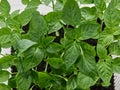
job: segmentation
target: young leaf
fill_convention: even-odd
[[[83,74],[80,72],[79,72],[77,76],[77,84],[79,88],[85,89],[89,88],[89,87],[94,85],[95,84],[97,80],[95,80],[92,78],[88,76]]]
[[[65,50],[63,59],[65,60],[65,64],[67,69],[69,69],[76,61],[80,54],[79,50],[76,43],[72,43],[74,44],[71,44],[71,46]]]
[[[112,76],[113,70],[112,71],[112,66],[111,62],[103,61],[99,61],[97,64],[97,69],[99,76],[102,80],[103,81],[102,85],[105,86],[109,86],[110,85],[110,81]]]
[[[9,72],[4,70],[0,70],[0,82],[4,82],[8,80],[10,73]]]
[[[64,6],[63,11],[63,13],[62,18],[65,23],[69,25],[74,25],[72,26],[76,25],[80,25],[79,24],[81,20],[81,12],[79,7],[76,1],[74,0],[70,0],[72,1],[67,0],[67,1]]]
[[[32,46],[36,44],[37,43],[27,39],[21,39],[23,40],[19,40],[16,45],[17,50],[18,49],[20,55],[22,53]]]
[[[0,86],[0,90],[12,90],[6,85],[1,83]]]
[[[9,14],[10,10],[10,5],[8,1],[9,0],[1,0],[0,3],[0,14],[4,15],[2,16],[7,16]]]

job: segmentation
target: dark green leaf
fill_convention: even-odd
[[[0,84],[0,90],[11,90],[8,86],[4,84]]]
[[[4,82],[8,80],[10,73],[9,72],[4,70],[0,70],[0,82]]]
[[[50,65],[51,66],[56,69],[58,69],[62,67],[64,65],[64,61],[60,58],[50,58],[48,59],[47,60],[47,61]]]
[[[66,49],[64,53],[64,57],[63,57],[65,61],[66,68],[69,69],[76,61],[80,54],[77,44],[74,42],[75,43],[71,44],[71,46],[67,48]]]
[[[40,12],[34,12],[33,16],[30,22],[30,30],[28,31],[29,37],[30,35],[31,40],[36,41],[38,41],[41,37],[47,33],[48,29],[47,24],[43,16],[38,13]]]
[[[57,43],[51,43],[47,49],[47,52],[52,53],[56,53],[62,50],[63,48],[63,46]]]
[[[16,77],[16,83],[18,90],[28,90],[31,84],[32,80],[31,75],[30,77],[29,73],[25,74],[27,73],[20,74],[19,72]]]
[[[79,7],[76,1],[74,0],[70,0],[72,1],[67,0],[67,1],[63,9],[63,14],[62,18],[65,23],[67,24],[74,25],[78,25],[80,23],[81,19],[81,12]]]
[[[16,87],[16,80],[15,76],[12,76],[8,81],[8,83],[9,87],[14,88]]]

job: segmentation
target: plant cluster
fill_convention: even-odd
[[[8,48],[12,47],[12,55],[4,55],[0,60],[0,90],[12,90],[9,88],[13,88],[19,90],[33,90],[36,88],[39,90],[90,90],[91,86],[97,85],[101,85],[105,87],[110,86],[110,81],[112,76],[114,72],[120,73],[120,56],[119,58],[120,52],[120,0],[21,0],[21,2],[27,6],[21,13],[17,10],[10,13],[10,6],[7,0],[0,0],[0,48]],[[48,4],[52,3],[53,11],[45,15],[41,15],[37,10],[38,6],[42,4],[50,5]],[[6,69],[11,67],[17,68],[15,72],[8,72]],[[86,7],[88,6],[81,7],[81,4],[93,4],[93,7]],[[2,82],[6,81],[8,79],[8,85],[3,84]],[[118,57],[113,58],[114,54]]]

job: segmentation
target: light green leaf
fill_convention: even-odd
[[[95,57],[96,53],[95,52],[95,48],[94,47],[89,45],[90,44],[84,43],[81,42],[79,45],[80,49],[80,55],[76,63],[77,66],[82,73],[89,76],[93,78],[97,78],[96,67]]]
[[[98,80],[95,80],[89,76],[85,75],[80,72],[79,72],[77,76],[77,85],[78,87],[83,89],[87,89],[91,86],[93,86],[96,82]]]
[[[76,76],[73,76],[69,78],[67,82],[67,90],[75,90],[77,86],[77,80]]]
[[[106,46],[110,45],[113,41],[113,34],[108,30],[104,30],[100,35],[99,40],[98,38],[98,43],[104,46]]]
[[[4,84],[0,84],[0,90],[11,90],[8,86]]]
[[[61,68],[64,64],[64,61],[60,58],[50,58],[48,59],[47,60],[48,64],[54,68],[57,69]]]
[[[11,55],[7,55],[1,58],[0,59],[0,71],[2,69],[6,69],[10,67],[13,63],[15,59],[15,57]]]
[[[69,69],[76,61],[80,54],[78,47],[76,43],[71,44],[68,48],[67,47],[64,53],[63,59],[65,60],[65,64],[67,69]]]
[[[112,66],[111,62],[103,61],[99,61],[97,64],[97,69],[99,76],[102,80],[103,81],[102,85],[105,86],[109,86],[110,85],[110,81],[112,76],[113,70],[112,71]]]
[[[40,12],[34,12],[33,16],[30,22],[30,28],[28,32],[29,36],[30,36],[31,40],[36,41],[40,40],[41,37],[47,33],[48,29],[47,24],[43,16],[38,13]]]
[[[45,18],[48,23],[49,30],[48,33],[51,33],[57,31],[61,28],[62,28],[62,24],[61,26],[60,21],[62,15],[61,11],[57,11],[55,12],[51,12],[46,15]]]
[[[105,9],[106,9],[106,4],[104,0],[94,0],[94,3],[96,8],[99,13],[101,13],[102,11],[102,14]]]
[[[85,20],[93,20],[97,18],[97,14],[96,9],[95,7],[90,8],[88,7],[85,7],[81,8],[81,14],[83,18],[84,16]]]
[[[24,26],[29,23],[32,17],[33,11],[34,10],[28,9],[25,10],[16,17],[17,21],[19,22],[21,26]]]
[[[113,64],[112,65],[114,74],[115,73],[120,73],[120,58],[119,57],[114,59],[113,60]]]
[[[111,55],[120,55],[120,41],[112,43],[109,47],[109,51]]]
[[[78,25],[80,23],[81,19],[81,12],[79,7],[76,1],[74,0],[70,0],[72,1],[67,0],[66,4],[64,5],[62,18],[65,23],[69,25],[69,24],[72,25]]]
[[[10,75],[8,71],[2,70],[0,70],[0,82],[4,82],[8,80],[9,79],[9,75]]]
[[[97,55],[98,55],[100,59],[106,59],[107,55],[107,49],[103,46],[99,44],[97,44]]]
[[[16,43],[16,47],[18,50],[20,55],[22,53],[32,46],[36,44],[37,43],[27,39],[20,39],[22,40],[18,40],[18,42]]]
[[[119,23],[120,19],[120,15],[119,17],[120,11],[114,8],[112,9],[107,8],[104,13],[104,19],[106,26],[110,28],[110,29],[119,25],[120,21]]]
[[[6,0],[1,0],[0,3],[0,14],[6,16],[9,14],[10,10],[10,5],[8,1]]]
[[[28,90],[32,82],[32,79],[30,75],[28,74],[30,73],[26,73],[20,74],[19,72],[16,77],[16,83],[18,90]]]
[[[63,46],[57,43],[52,43],[48,46],[47,51],[47,52],[51,53],[55,53],[60,52],[63,48]]]
[[[22,62],[19,62],[17,66],[18,70],[22,72],[23,71],[27,71],[32,68],[38,65],[38,63],[39,65],[42,60],[44,56],[44,54],[43,50],[42,50],[38,48],[32,48],[28,49],[28,50],[24,52],[24,59],[20,60]]]
[[[76,34],[79,40],[83,40],[91,38],[98,38],[100,31],[100,25],[96,23],[90,23],[92,22],[88,23],[84,23],[80,25],[78,29],[76,29]]]

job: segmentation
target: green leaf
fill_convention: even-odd
[[[76,1],[74,0],[70,0],[72,1],[67,0],[66,4],[64,5],[62,18],[65,23],[69,25],[78,25],[80,23],[81,17],[81,12],[79,7]]]
[[[100,59],[106,59],[107,55],[107,49],[103,46],[99,44],[97,46],[97,55],[98,55]]]
[[[30,22],[30,28],[28,32],[29,36],[30,36],[31,40],[36,41],[38,41],[43,35],[47,34],[48,29],[47,24],[43,16],[38,13],[40,12],[34,12],[33,16]]]
[[[95,57],[96,53],[95,52],[95,48],[94,47],[89,45],[90,44],[84,43],[81,42],[79,45],[80,49],[80,55],[76,63],[77,66],[82,73],[89,76],[93,78],[96,78],[97,80],[97,75],[96,66]]]
[[[109,51],[111,55],[120,55],[120,41],[112,43],[109,47]]]
[[[48,46],[47,51],[47,52],[51,53],[55,53],[60,52],[63,48],[63,46],[57,43],[52,43]]]
[[[79,72],[77,76],[77,85],[78,87],[83,89],[87,89],[91,86],[93,86],[96,82],[98,80],[95,80],[89,76],[85,75],[80,72]]]
[[[0,14],[4,16],[7,16],[9,14],[10,10],[10,6],[7,0],[1,0],[0,3]]]
[[[69,78],[67,82],[67,88],[66,86],[67,90],[75,90],[77,86],[77,80],[76,76],[73,76]]]
[[[99,61],[97,64],[97,69],[99,76],[102,80],[103,81],[102,85],[105,86],[109,86],[110,85],[110,81],[112,76],[113,70],[112,71],[112,66],[111,62],[103,61]]]
[[[64,61],[60,58],[51,58],[47,59],[48,64],[50,64],[50,66],[51,66],[56,69],[57,69],[61,68],[64,64]]]
[[[27,5],[26,9],[37,9],[40,4],[41,4],[40,0],[29,0],[29,4],[28,2]]]
[[[15,76],[12,76],[8,81],[8,86],[11,88],[15,88],[16,86],[16,80]]]
[[[0,31],[0,41],[1,47],[2,47],[6,48],[11,46],[11,41],[10,37],[11,31],[9,28],[1,28]]]
[[[62,28],[62,24],[61,26],[60,21],[62,15],[61,11],[57,11],[55,12],[51,12],[46,15],[45,18],[48,23],[49,30],[48,33],[51,33],[57,31],[61,28]]]
[[[4,70],[0,70],[0,82],[4,82],[8,80],[10,74],[9,73],[9,72]]]
[[[106,8],[106,5],[105,0],[94,0],[94,3],[96,8],[99,13],[102,13],[100,12],[104,13],[103,12]]]
[[[112,65],[113,69],[113,73],[120,73],[120,58],[118,57],[114,59],[113,60],[113,64]]]
[[[28,90],[32,82],[32,79],[30,75],[28,74],[30,73],[25,74],[27,73],[20,74],[22,73],[18,73],[16,77],[16,83],[18,90]]]
[[[88,8],[90,7],[84,7],[82,8],[81,9],[81,14],[84,19],[85,17],[85,20],[93,20],[97,18],[97,14],[96,9],[95,7]]]
[[[80,27],[76,29],[76,34],[79,40],[83,40],[91,38],[98,38],[100,31],[100,25],[96,23],[92,23],[90,22],[88,23],[84,23],[79,26]]]
[[[20,61],[17,66],[18,70],[22,72],[25,71],[27,71],[32,68],[38,65],[38,63],[39,65],[42,60],[44,56],[44,54],[43,50],[42,50],[38,48],[31,48],[29,49],[28,50],[24,52],[24,58],[21,60]]]
[[[65,64],[67,69],[69,69],[76,61],[80,54],[77,44],[75,42],[72,44],[67,48],[66,49],[64,53],[63,59],[65,60]]]
[[[6,69],[10,67],[13,63],[15,59],[15,57],[11,55],[5,55],[4,57],[0,58],[0,71],[2,69]]]
[[[119,13],[120,15],[120,11],[114,8],[112,9],[107,8],[104,13],[104,17],[105,25],[110,28],[110,29],[119,25],[120,18]]]
[[[28,4],[30,0],[22,0],[22,3],[26,5],[27,4]]]
[[[36,44],[37,43],[30,40],[26,39],[21,39],[20,41],[19,39],[16,45],[17,50],[18,48],[19,54],[20,54],[27,50],[28,49],[32,46]]]
[[[41,0],[41,2],[43,2],[47,5],[49,5],[52,0]]]
[[[99,40],[98,38],[98,43],[104,46],[106,46],[110,45],[113,41],[113,36],[110,31],[106,30],[104,31],[100,34]]]
[[[36,72],[37,74],[37,78],[35,79],[38,79],[34,81],[37,82],[40,88],[44,88],[50,86],[52,78],[50,75],[44,72]]]
[[[16,18],[18,22],[19,22],[21,26],[24,26],[29,23],[32,17],[33,11],[34,10],[28,9],[25,10],[19,14]]]
[[[4,84],[0,84],[0,90],[11,90],[8,86]]]

